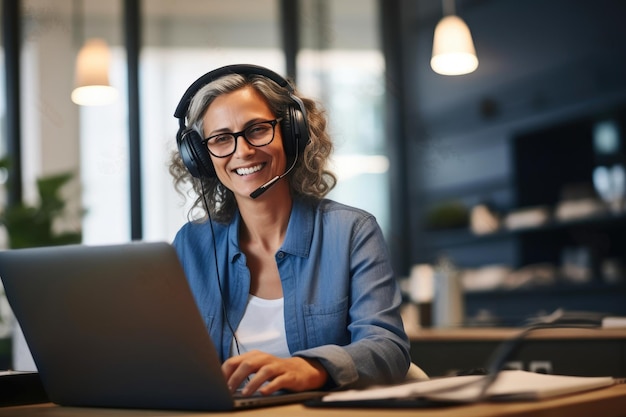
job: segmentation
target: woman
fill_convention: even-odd
[[[200,310],[223,362],[222,370],[232,391],[244,384],[242,394],[249,395],[257,391],[267,395],[281,389],[296,391],[352,387],[398,382],[404,378],[410,363],[408,342],[399,313],[401,298],[390,264],[382,233],[373,215],[323,198],[335,185],[335,177],[325,168],[333,147],[327,132],[324,113],[313,101],[299,96],[288,82],[268,69],[246,65],[235,65],[209,72],[189,87],[175,113],[181,124],[177,137],[179,151],[174,154],[170,169],[178,188],[190,181],[197,196],[192,212],[201,211],[203,216],[184,225],[176,236],[174,243]]]

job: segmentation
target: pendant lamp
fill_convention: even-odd
[[[87,40],[79,52],[76,60],[75,75],[75,88],[70,95],[73,102],[79,105],[103,105],[112,103],[117,97],[117,90],[111,86],[109,80],[110,52],[108,46],[104,40],[96,38]]]
[[[109,104],[117,99],[117,90],[109,84],[109,73],[111,57],[109,48],[105,41],[99,38],[92,38],[86,40],[77,55],[75,67],[75,87],[71,94],[71,100],[78,105],[88,106]],[[74,22],[73,26],[76,45],[80,45],[85,38],[83,34],[85,29],[84,6],[84,0],[74,0],[72,6]]]
[[[478,66],[478,60],[470,31],[466,23],[459,17],[455,14],[454,5],[454,0],[443,0],[444,17],[438,23],[435,29],[434,36],[431,62],[431,68],[437,73],[443,75],[461,75],[470,73],[476,70]]]

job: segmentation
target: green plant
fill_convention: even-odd
[[[22,202],[5,207],[0,213],[0,223],[6,228],[9,241],[9,247],[15,249],[19,248],[62,245],[76,243],[80,243],[82,238],[82,232],[55,232],[53,225],[56,219],[64,213],[66,206],[66,201],[61,197],[60,190],[65,184],[73,178],[73,173],[61,173],[37,179],[37,188],[39,196],[38,205],[27,205]],[[0,168],[6,169],[9,163],[6,159],[1,159]]]
[[[432,230],[445,229],[464,228],[468,226],[469,222],[469,215],[467,207],[459,201],[453,200],[440,203],[433,207],[427,212],[426,219],[426,227]]]

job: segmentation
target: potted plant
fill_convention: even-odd
[[[32,206],[22,202],[5,207],[0,213],[0,225],[5,226],[8,237],[8,246],[13,249],[30,247],[63,245],[81,242],[82,235],[81,231],[65,232],[55,231],[53,226],[56,219],[63,215],[66,208],[66,202],[62,197],[60,191],[73,177],[73,173],[62,173],[39,178],[37,182],[37,188],[40,200]],[[0,168],[7,168],[8,160],[4,159],[0,161]]]

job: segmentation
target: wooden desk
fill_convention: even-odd
[[[521,369],[532,371],[540,370],[545,365],[549,365],[552,373],[568,375],[626,377],[626,328],[600,329],[560,329],[556,328],[536,331],[530,334],[515,356],[511,360],[521,365]],[[428,375],[437,376],[483,367],[499,344],[516,336],[522,330],[514,328],[470,328],[428,329],[424,328],[410,333],[412,360],[425,370]]]
[[[61,407],[50,404],[0,408],[0,417],[147,417],[180,417],[195,416],[218,417],[233,416],[266,417],[296,416],[305,417],[345,417],[362,416],[380,417],[381,415],[393,417],[413,416],[436,417],[456,416],[473,417],[545,416],[554,417],[587,417],[591,416],[604,417],[626,417],[626,383],[613,386],[584,393],[535,402],[485,403],[430,409],[358,409],[308,408],[300,404],[224,413],[190,412],[143,410],[127,410]]]

